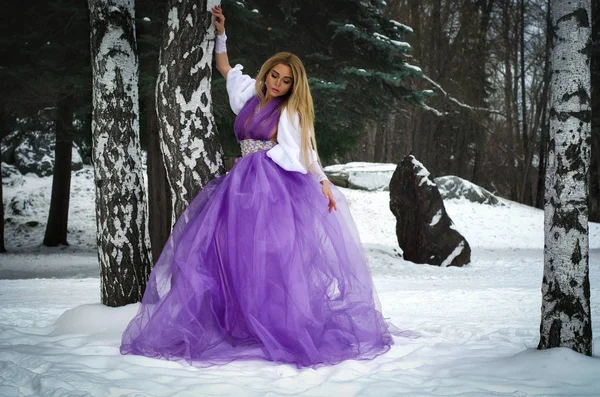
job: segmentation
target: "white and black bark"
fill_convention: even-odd
[[[542,289],[542,306],[539,349],[558,347],[567,347],[587,355],[592,355],[592,334],[590,308],[590,289],[588,259],[588,178],[590,155],[590,124],[591,120],[590,69],[591,24],[590,0],[571,1],[553,0],[551,6],[553,32],[554,36],[550,107],[550,136],[546,182],[544,270]]]
[[[89,0],[91,27],[91,45],[93,76],[93,118],[92,122],[93,150],[92,156],[95,170],[97,238],[100,266],[102,303],[109,306],[120,306],[141,300],[150,269],[149,251],[147,245],[146,204],[139,137],[138,64],[134,19],[134,0]]]
[[[198,192],[214,177],[224,172],[222,148],[217,136],[216,126],[212,115],[211,82],[214,41],[214,27],[211,21],[210,8],[220,2],[208,0],[168,0],[168,18],[162,38],[156,94],[162,153],[172,194],[172,221],[175,222]]]
[[[592,222],[600,222],[600,1],[596,0],[592,2],[592,39],[594,51],[592,51],[591,81],[592,91],[592,121],[591,134],[592,138],[591,145],[590,187],[589,208],[589,220]]]
[[[61,245],[68,245],[67,237],[68,225],[68,218],[70,198],[71,169],[73,142],[74,131],[73,130],[73,115],[75,104],[75,99],[73,95],[69,94],[57,101],[56,119],[55,158],[53,174],[52,192],[48,219],[43,244],[51,247]]]

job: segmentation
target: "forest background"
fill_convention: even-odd
[[[548,1],[528,0],[445,0],[333,1],[222,1],[222,5],[227,18],[228,49],[231,62],[244,64],[246,73],[255,74],[263,61],[277,51],[288,50],[302,57],[307,68],[315,102],[317,139],[324,165],[354,161],[399,163],[406,154],[413,153],[435,176],[458,175],[508,199],[542,208],[547,150],[551,37]],[[60,119],[55,126],[67,125],[64,142],[75,141],[87,157],[91,154],[92,71],[90,61],[90,34],[89,11],[85,1],[59,0],[50,2],[40,0],[26,6],[4,1],[0,16],[0,138],[12,133],[28,117]],[[158,148],[158,123],[155,108],[155,92],[161,34],[167,20],[167,3],[159,0],[136,2],[136,33],[140,67],[140,132],[142,148],[148,151],[149,181],[164,181],[149,198],[150,212],[162,209],[169,193]],[[600,110],[600,95],[597,90],[600,67],[598,51],[600,0],[592,1],[593,22],[592,73],[592,129],[589,207],[589,221],[600,221]],[[229,108],[223,80],[216,72],[212,81],[212,107],[226,159],[230,162],[240,153],[232,132],[233,116]],[[387,38],[362,37],[384,21],[401,32],[403,42],[393,42],[399,54],[390,54],[389,47],[377,46]],[[400,58],[404,67],[385,70]]]

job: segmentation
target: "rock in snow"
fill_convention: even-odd
[[[429,172],[414,156],[410,155],[405,157],[394,172],[390,185],[390,208],[396,219],[396,232],[399,245],[403,252],[404,259],[417,263],[425,263],[438,266],[461,266],[469,263],[471,250],[467,241],[454,227],[452,221],[446,212],[442,198],[435,183],[429,179]]]
[[[338,164],[325,167],[324,171],[330,180],[338,186],[370,191],[387,191],[393,174],[396,169],[397,165],[393,163],[374,163],[352,162],[345,164]],[[457,176],[448,175],[435,178],[433,181],[437,185],[441,195],[444,200],[453,199],[465,199],[472,202],[493,205],[502,205],[496,196],[485,189],[479,186]]]
[[[333,183],[338,186],[370,191],[383,190],[388,190],[391,177],[396,168],[396,164],[390,163],[378,163],[350,162],[352,163],[331,165],[324,168],[324,172]]]
[[[499,200],[490,192],[485,189],[466,180],[456,176],[449,175],[436,178],[434,180],[438,188],[443,199],[457,199],[464,198],[470,201],[485,204],[496,205],[500,204]]]

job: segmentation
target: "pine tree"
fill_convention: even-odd
[[[539,349],[563,346],[587,355],[592,355],[592,335],[590,305],[588,222],[588,183],[590,155],[590,124],[591,118],[590,73],[591,20],[590,1],[567,2],[555,0],[551,3],[552,23],[555,39],[552,58],[552,71],[550,109],[550,136],[546,183],[544,270],[542,289],[542,307]]]
[[[221,144],[218,140],[216,127],[212,114],[211,84],[212,78],[212,64],[214,44],[214,33],[207,1],[177,0],[169,0],[168,5],[168,19],[164,30],[160,52],[159,71],[157,86],[157,107],[160,130],[161,148],[171,190],[172,204],[172,224],[179,217],[201,188],[217,175],[224,172]]]
[[[134,0],[90,0],[91,44],[93,75],[93,160],[95,169],[97,236],[101,276],[102,303],[109,306],[119,306],[141,300],[150,268],[146,238],[146,203],[143,179],[139,135],[138,74],[138,61],[134,20]]]
[[[379,0],[333,0],[325,2],[313,0],[289,0],[278,2],[267,0],[223,0],[223,10],[227,19],[228,51],[230,62],[243,64],[245,73],[255,76],[263,62],[276,52],[289,51],[299,56],[306,66],[314,102],[316,115],[315,126],[320,155],[324,160],[351,150],[368,121],[385,122],[393,111],[407,103],[421,104],[427,94],[413,88],[414,82],[421,79],[422,71],[407,62],[411,48],[402,38],[413,33],[410,27],[384,17],[385,4]],[[232,132],[233,116],[229,109],[223,79],[219,76],[214,83],[215,116],[223,132],[223,138],[226,154],[230,155],[237,148]]]

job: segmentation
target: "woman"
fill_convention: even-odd
[[[210,182],[196,197],[178,221],[150,277],[140,310],[124,332],[121,352],[176,360],[183,358],[197,366],[225,363],[237,359],[264,359],[280,363],[291,363],[299,367],[334,364],[346,359],[370,359],[388,350],[393,341],[380,311],[358,235],[343,195],[331,186],[319,165],[313,131],[313,106],[305,71],[300,59],[289,53],[279,53],[265,62],[255,80],[242,74],[240,65],[230,67],[225,48],[224,17],[219,6],[212,9],[218,34],[216,45],[216,66],[226,79],[231,108],[237,114],[234,129],[244,154],[229,173]]]

